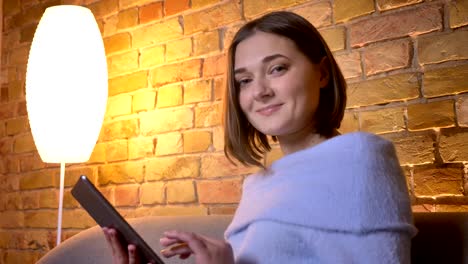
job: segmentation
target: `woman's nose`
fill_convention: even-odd
[[[254,85],[254,99],[257,100],[263,100],[266,98],[271,97],[274,93],[268,81],[262,80],[258,80]]]

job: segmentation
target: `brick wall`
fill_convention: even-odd
[[[394,141],[403,168],[406,173],[415,211],[468,211],[468,30],[468,1],[430,0],[321,0],[243,0],[238,1],[190,0],[3,0],[3,38],[1,70],[0,117],[0,263],[32,263],[54,246],[58,199],[58,165],[42,163],[35,148],[28,124],[24,90],[25,71],[30,44],[38,21],[47,6],[59,4],[76,4],[88,6],[96,16],[102,32],[107,53],[109,73],[109,94],[108,107],[101,135],[89,163],[67,165],[63,223],[64,239],[95,224],[77,205],[68,192],[80,174],[87,174],[127,218],[149,215],[214,214],[229,214],[233,212],[239,199],[242,180],[256,169],[231,166],[222,155],[223,139],[220,121],[226,50],[233,33],[246,21],[273,10],[291,10],[306,17],[320,30],[334,52],[349,84],[349,101],[342,129],[343,133],[360,130],[376,133]],[[281,156],[277,146],[264,162],[269,163]]]

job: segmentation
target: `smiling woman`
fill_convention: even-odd
[[[228,86],[225,116],[226,128],[225,133],[226,153],[244,164],[260,166],[264,154],[270,150],[267,135],[273,136],[275,140],[282,135],[292,133],[298,138],[306,138],[301,144],[282,144],[283,153],[290,153],[303,148],[307,141],[317,141],[317,134],[325,138],[336,135],[342,119],[346,103],[346,82],[330,50],[317,30],[306,20],[288,13],[276,12],[247,24],[237,33],[230,47],[228,57]],[[256,126],[257,122],[269,123],[268,127]],[[265,113],[269,116],[278,110],[276,118],[266,118]],[[292,138],[283,138],[283,143]]]
[[[237,32],[229,49],[225,118],[225,154],[241,163],[261,167],[261,172],[248,176],[244,183],[242,197],[232,221],[225,233],[225,241],[198,234],[176,230],[166,232],[160,240],[161,245],[167,248],[161,253],[167,257],[179,256],[184,259],[193,254],[197,264],[234,263],[410,263],[411,238],[415,235],[407,186],[392,143],[375,135],[364,133],[353,133],[342,135],[338,133],[346,102],[346,82],[329,49],[316,29],[308,21],[296,14],[284,11],[271,13],[247,23]],[[278,141],[285,156],[266,168],[260,163],[270,148],[268,136]],[[120,263],[135,263],[135,247],[123,248],[114,240],[108,239],[116,260],[123,259]],[[106,230],[106,236],[112,238],[115,234]]]

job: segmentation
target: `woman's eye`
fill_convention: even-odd
[[[250,81],[251,83],[251,79],[245,78],[237,81],[240,87],[247,85]]]
[[[270,72],[272,74],[281,72],[287,69],[287,67],[283,65],[278,65],[274,67],[273,67]]]

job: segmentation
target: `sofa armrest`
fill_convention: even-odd
[[[418,229],[418,234],[412,240],[412,246],[411,255],[413,264],[422,263],[468,263],[468,212],[440,212],[438,213],[414,213],[414,221],[415,225]]]
[[[133,227],[143,238],[154,251],[159,254],[161,248],[159,244],[159,239],[164,231],[175,229],[194,232],[220,239],[223,238],[224,232],[231,220],[233,216],[163,216],[145,217],[127,220]],[[112,263],[111,251],[106,244],[105,238],[99,226],[95,226],[80,233],[68,239],[55,248],[48,252],[44,257],[39,260],[38,264],[56,264],[61,263],[74,264],[91,263],[89,264],[107,263]],[[182,263],[194,263],[192,256],[187,262],[175,257],[170,259],[164,259],[165,263],[171,264]]]

